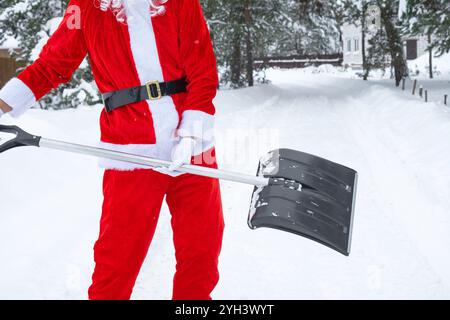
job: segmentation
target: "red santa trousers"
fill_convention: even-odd
[[[163,200],[165,195],[172,216],[171,223],[172,224],[177,265],[173,283],[173,300],[208,300],[219,279],[218,260],[221,248],[224,225],[219,184],[219,180],[187,174],[175,178],[152,170],[139,169],[132,171],[105,170],[103,185],[104,198],[103,209],[100,225],[100,235],[94,247],[94,255],[96,266],[92,278],[93,282],[89,290],[89,298],[95,300],[125,300],[130,298],[132,290],[154,234]],[[216,163],[208,167],[217,168]]]

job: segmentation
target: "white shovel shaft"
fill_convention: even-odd
[[[167,161],[159,160],[143,156],[141,156],[100,148],[69,143],[50,139],[41,138],[39,143],[40,147],[93,156],[136,164],[155,168],[162,167],[166,168],[170,166],[171,162]],[[208,168],[200,166],[190,165],[185,165],[176,170],[177,172],[186,173],[219,179],[262,187],[266,186],[270,183],[268,178],[246,175],[238,173]]]

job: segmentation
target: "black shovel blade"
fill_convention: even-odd
[[[270,184],[265,187],[255,188],[248,221],[249,227],[253,229],[264,227],[276,229],[296,234],[313,240],[331,248],[347,256],[350,254],[353,221],[357,181],[358,176],[356,171],[331,161],[302,152],[286,149],[281,149],[272,152],[259,163],[258,175],[270,178]]]

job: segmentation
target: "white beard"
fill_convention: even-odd
[[[114,13],[116,17],[119,22],[126,23],[127,19],[132,18],[134,14],[145,14],[144,12],[140,12],[140,10],[133,10],[133,8],[141,7],[142,2],[146,2],[151,16],[152,17],[165,14],[166,9],[164,4],[168,2],[168,0],[96,0],[96,2],[100,1],[99,7],[102,11],[106,11],[110,10]]]

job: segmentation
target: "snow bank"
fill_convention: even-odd
[[[423,55],[416,60],[408,61],[408,66],[412,75],[423,77],[429,77],[429,53]],[[450,52],[439,57],[433,56],[433,71],[435,75],[439,77],[439,76],[443,77],[448,78],[450,77]]]

